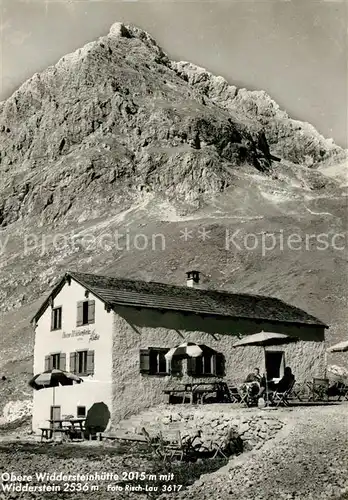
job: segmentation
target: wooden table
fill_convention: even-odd
[[[70,422],[71,425],[73,429],[76,429],[77,426],[79,430],[83,431],[85,427],[86,418],[74,418],[72,419],[67,419],[64,421]]]
[[[66,418],[64,419],[49,419],[50,424],[52,432],[52,437],[56,433],[61,433],[64,437],[72,439],[72,436],[76,436],[82,438],[84,430],[84,424],[87,418]]]
[[[178,395],[182,396],[182,402],[185,402],[186,397],[189,397],[191,404],[195,402],[203,403],[206,396],[214,394],[218,397],[219,392],[224,393],[224,382],[191,382],[193,383],[180,384],[176,388],[164,390],[164,393],[170,396]]]
[[[62,428],[67,427],[67,424],[69,424],[69,427],[73,427],[75,430],[75,425],[79,427],[82,431],[84,428],[84,424],[86,420],[86,418],[65,418],[63,419],[50,419],[48,420],[50,423],[53,429],[54,429],[54,424],[58,424],[59,425],[55,428]]]

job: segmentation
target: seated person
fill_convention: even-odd
[[[294,381],[295,379],[294,375],[293,375],[290,367],[285,367],[283,376],[278,383],[273,382],[272,380],[268,381],[267,386],[269,393],[277,392],[276,391],[280,393],[288,390]],[[257,397],[261,397],[265,391],[266,387],[265,380],[265,376],[260,384],[260,390]]]
[[[265,392],[266,388],[266,376],[264,374],[260,377],[259,386],[259,390],[256,396],[257,398],[262,397],[263,397],[263,393]],[[269,387],[268,388],[269,390]]]
[[[259,382],[261,381],[261,377],[260,373],[259,368],[255,368],[253,372],[248,374],[248,375],[245,380],[244,383]]]
[[[260,372],[258,368],[255,368],[253,372],[249,374],[248,375],[245,380],[240,389],[244,393],[248,393],[249,397],[252,398],[256,396],[259,392],[260,391],[262,376],[261,378]]]
[[[284,374],[280,381],[276,384],[275,385],[275,390],[278,392],[284,392],[288,390],[293,383],[295,379],[290,367],[285,367],[284,372]]]
[[[283,376],[279,381],[278,383],[271,381],[268,382],[268,389],[269,393],[272,393],[277,392],[282,393],[288,390],[293,383],[295,379],[294,375],[293,375],[290,367],[285,367]],[[265,388],[261,388],[264,390],[260,391],[259,396],[264,392]]]

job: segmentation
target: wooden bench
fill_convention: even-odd
[[[41,443],[45,438],[45,440],[49,440],[52,439],[53,430],[52,428],[42,427],[40,428],[41,432]]]
[[[40,428],[41,432],[41,442],[44,440],[52,440],[56,434],[61,434],[62,438],[62,439],[66,440],[65,439],[69,438],[70,429],[68,428],[63,428],[59,427],[55,428],[50,427],[42,427]]]
[[[82,429],[71,427],[67,429],[67,436],[72,440],[76,439],[80,440],[84,440],[84,430]]]
[[[103,435],[103,439],[129,442],[138,443],[146,443],[147,441],[144,435],[140,435],[135,433],[130,434],[119,432],[115,432],[117,433],[107,433]]]

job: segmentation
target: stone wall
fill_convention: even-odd
[[[113,335],[113,356],[112,419],[115,424],[121,419],[154,405],[164,403],[167,399],[163,391],[172,387],[178,383],[187,383],[193,381],[191,377],[179,377],[144,375],[139,372],[139,349],[154,347],[169,348],[187,341],[208,345],[225,356],[225,380],[231,384],[240,384],[255,366],[264,372],[264,353],[261,347],[246,347],[232,348],[239,334],[246,335],[263,331],[273,331],[304,339],[297,342],[277,346],[276,350],[284,351],[286,364],[292,367],[297,382],[302,382],[317,377],[323,377],[325,372],[325,345],[323,328],[306,326],[300,327],[296,325],[227,318],[214,318],[191,314],[184,314],[174,311],[162,312],[154,310],[125,307],[118,307],[114,316]],[[215,380],[205,378],[201,381],[208,382]],[[200,381],[197,377],[194,382]]]
[[[161,431],[164,439],[175,439],[179,430],[184,441],[187,436],[194,436],[200,431],[200,438],[195,439],[195,443],[199,452],[211,451],[216,450],[216,444],[223,450],[228,444],[228,436],[240,436],[243,442],[243,450],[259,449],[266,441],[274,438],[283,427],[284,423],[279,416],[270,411],[254,409],[237,408],[229,404],[203,406],[179,405],[175,406],[161,405],[124,420],[114,427],[113,431],[121,431],[127,433],[140,433],[143,426],[151,436],[157,436]]]

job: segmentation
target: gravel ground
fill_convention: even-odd
[[[257,451],[248,453],[231,460],[227,465],[215,473],[202,477],[186,491],[174,496],[178,499],[193,500],[226,500],[277,500],[282,499],[305,500],[314,500],[325,499],[344,500],[348,499],[348,404],[342,404],[335,406],[320,406],[281,411],[288,424],[286,430],[280,433],[276,439]]]
[[[227,463],[226,459],[218,458],[188,463],[176,461],[171,464],[166,464],[151,453],[147,446],[115,443],[111,445],[106,443],[90,442],[70,444],[47,443],[41,444],[27,438],[26,443],[24,437],[15,441],[9,436],[3,436],[0,440],[0,500],[28,500],[32,499],[45,500],[49,498],[69,500],[123,500],[128,499],[135,500],[156,498],[165,491],[172,493],[178,483],[182,489],[191,484],[203,474],[218,470]],[[59,490],[38,489],[34,491],[3,490],[3,485],[27,488],[28,486],[36,488],[59,487]],[[50,477],[38,480],[35,473],[74,475],[81,474],[79,478],[68,478]],[[99,474],[98,478],[83,478],[81,475]],[[15,475],[9,478],[9,474]]]
[[[19,499],[44,499],[48,498],[81,500],[94,499],[106,500],[127,499],[138,500],[153,499],[190,500],[280,500],[284,499],[301,500],[348,500],[348,403],[338,405],[274,410],[274,414],[286,424],[275,439],[268,442],[261,448],[233,458],[226,464],[226,460],[191,463],[173,463],[170,467],[157,461],[143,449],[136,449],[123,445],[106,446],[96,442],[77,445],[43,445],[20,441],[9,443],[8,436],[0,438],[0,478],[5,471],[17,474],[34,474],[39,471],[76,474],[109,472],[120,474],[120,481],[97,481],[101,486],[98,491],[62,491],[58,493],[0,492],[0,500]],[[108,483],[158,486],[158,491],[148,492],[105,491]],[[143,472],[157,475],[157,479],[129,480],[128,472]],[[170,480],[158,481],[159,474],[170,473],[174,473]],[[178,484],[183,484],[180,493],[174,492]],[[171,488],[163,495],[163,485]],[[126,480],[121,476],[126,473]],[[89,487],[95,482],[91,481]]]

